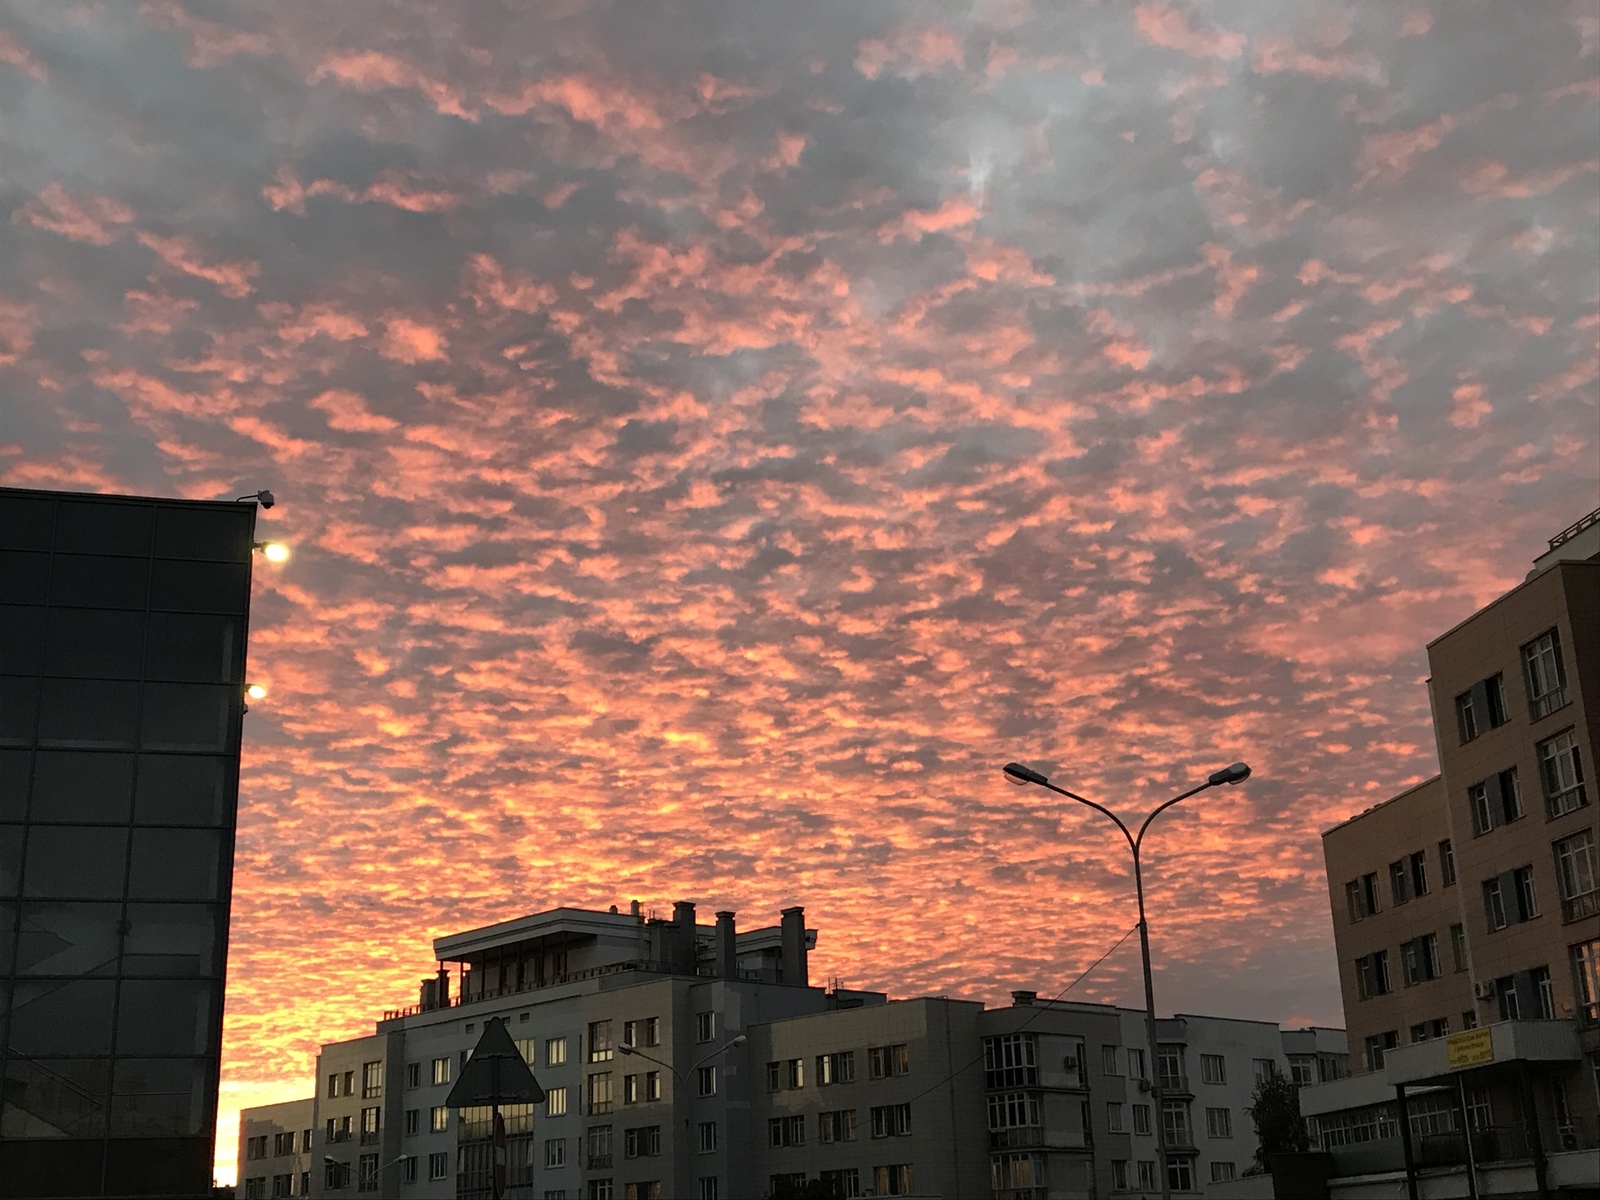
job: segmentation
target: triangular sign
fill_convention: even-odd
[[[500,1104],[537,1104],[545,1099],[545,1091],[537,1082],[528,1065],[516,1047],[502,1019],[495,1017],[487,1021],[483,1032],[468,1061],[446,1099],[446,1105],[451,1108],[482,1107]]]

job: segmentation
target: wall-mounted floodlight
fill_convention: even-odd
[[[245,688],[245,693],[248,698],[254,700],[259,700],[264,698],[267,694],[267,690],[263,685],[257,684],[250,684]]]
[[[275,503],[275,498],[270,490],[262,489],[255,493],[245,495],[236,498],[237,501],[257,501],[263,509],[271,509]]]
[[[290,550],[288,546],[279,542],[259,542],[253,544],[252,549],[260,551],[269,562],[282,564],[290,558]]]

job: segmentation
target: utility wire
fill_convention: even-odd
[[[1138,928],[1137,923],[1053,997],[1041,1006],[1036,1006],[1034,1013],[1012,1032],[1020,1032],[1025,1029],[1048,1010],[1048,1005],[1055,1003],[1086,978],[1103,962],[1126,942]],[[912,1097],[908,1104],[939,1089],[961,1074],[984,1061],[985,1054],[981,1052],[974,1059]]]

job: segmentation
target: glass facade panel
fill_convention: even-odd
[[[91,976],[110,975],[116,971],[122,913],[121,902],[67,902],[63,903],[27,903],[22,906],[16,945],[16,971],[17,975]]]
[[[0,1196],[209,1195],[213,1158],[230,870],[255,505],[47,494],[0,487],[0,607],[0,663]]]
[[[167,976],[214,977],[221,974],[219,929],[220,911],[215,905],[195,904],[130,903],[127,907],[121,972],[126,976],[155,975]]]
[[[50,609],[49,629],[42,672],[49,675],[107,679],[137,679],[140,675],[144,634],[144,614],[136,611],[77,608]]]
[[[37,822],[127,823],[132,808],[134,755],[119,753],[41,751],[35,757],[29,818]]]
[[[140,755],[135,807],[135,821],[142,824],[218,825],[228,817],[231,773],[229,760],[215,757],[151,755]]]
[[[133,1055],[200,1054],[206,1050],[213,1026],[211,1003],[214,987],[210,981],[129,979],[123,981],[117,1007],[116,1053]]]
[[[150,569],[148,559],[90,556],[57,553],[50,561],[50,602],[54,605],[90,607],[105,609],[144,609],[148,602]]]
[[[23,893],[26,897],[97,899],[122,899],[126,868],[128,830],[124,828],[85,826],[61,826],[35,825],[29,832],[24,870]]]
[[[239,698],[236,690],[214,685],[166,683],[146,684],[142,734],[142,748],[169,751],[221,752],[230,747],[235,703]]]
[[[128,894],[131,899],[212,900],[218,897],[221,884],[222,836],[218,830],[134,828]]]
[[[204,683],[237,683],[241,681],[242,640],[240,636],[240,623],[236,618],[206,614],[155,613],[150,615],[147,634],[145,678]]]
[[[116,982],[110,979],[60,979],[38,980],[18,979],[13,986],[11,1023],[7,1040],[10,1060],[19,1056],[87,1055],[108,1054],[111,1049],[112,1019]]]
[[[44,608],[35,606],[0,605],[0,672],[16,674],[34,674],[41,669],[44,638]]]
[[[40,745],[75,748],[133,749],[137,724],[139,685],[133,682],[46,678],[41,682],[38,738]]]

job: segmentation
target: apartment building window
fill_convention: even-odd
[[[251,1177],[243,1179],[245,1200],[266,1200],[266,1184],[267,1180],[265,1176]]]
[[[1508,975],[1496,979],[1494,985],[1498,1006],[1500,1020],[1520,1020],[1521,1012],[1520,998],[1517,992],[1515,976]]]
[[[406,1089],[414,1089],[422,1087],[422,1064],[418,1062],[411,1062],[406,1064]]]
[[[1450,927],[1450,936],[1454,970],[1459,973],[1468,970],[1468,952],[1464,924],[1455,924]]]
[[[1458,695],[1455,699],[1455,704],[1460,740],[1463,744],[1473,740],[1479,735],[1477,708],[1472,690]]]
[[[1193,1161],[1187,1158],[1179,1159],[1173,1159],[1169,1158],[1167,1170],[1169,1186],[1172,1191],[1194,1191],[1193,1168]]]
[[[361,1076],[362,1080],[361,1095],[363,1099],[378,1099],[383,1096],[384,1066],[383,1061],[364,1062],[361,1068]]]
[[[1405,942],[1401,947],[1405,981],[1409,986],[1439,978],[1440,972],[1436,934],[1429,933]]]
[[[449,1157],[446,1152],[434,1152],[429,1154],[429,1181],[437,1181],[446,1179],[448,1174]]]
[[[609,1125],[591,1126],[586,1132],[586,1165],[589,1170],[612,1168],[613,1162],[613,1128]]]
[[[869,1076],[874,1079],[906,1075],[909,1071],[908,1047],[905,1043],[880,1047],[869,1048]],[[1007,1038],[991,1039],[1006,1042]]]
[[[1385,1053],[1399,1046],[1399,1031],[1385,1031],[1385,1032],[1367,1037],[1365,1041],[1365,1051],[1369,1071],[1379,1071],[1383,1069]]]
[[[785,1060],[784,1073],[785,1087],[789,1089],[799,1089],[804,1087],[804,1060],[799,1058]]]
[[[335,1160],[324,1156],[324,1185],[326,1189],[333,1190],[342,1189],[348,1185],[349,1179],[350,1163]]]
[[[661,1151],[661,1127],[657,1125],[625,1129],[625,1156],[629,1158],[650,1157],[660,1156]]]
[[[1505,891],[1502,885],[1502,876],[1484,882],[1482,886],[1487,927],[1492,931],[1504,929],[1508,923]]]
[[[1106,1118],[1108,1131],[1114,1133],[1125,1133],[1124,1122],[1124,1106],[1122,1102],[1106,1102]]]
[[[336,1073],[330,1073],[327,1077],[327,1098],[337,1098],[339,1095],[339,1075]]]
[[[301,1135],[301,1152],[309,1154],[312,1150],[313,1142],[313,1130],[309,1129],[304,1129]]]
[[[769,1146],[776,1148],[801,1146],[805,1144],[805,1119],[803,1114],[768,1119],[769,1139]]]
[[[1112,1186],[1114,1191],[1130,1190],[1129,1177],[1129,1160],[1111,1160]]]
[[[1038,1194],[1032,1190],[1043,1185],[1045,1180],[1044,1156],[1036,1152],[1023,1151],[993,1155],[990,1160],[991,1174],[991,1188],[996,1192],[1020,1191],[1028,1195]]]
[[[696,1012],[695,1019],[696,1041],[701,1043],[713,1041],[716,1035],[716,1027],[715,1012]]]
[[[1540,915],[1538,907],[1531,865],[1514,869],[1511,873],[1519,921],[1526,922]]]
[[[639,1038],[639,1033],[641,1022],[634,1020],[628,1020],[623,1022],[623,1032],[622,1041],[628,1045],[637,1047],[641,1045]]]
[[[353,1118],[348,1115],[338,1118],[327,1118],[325,1142],[332,1143],[347,1141],[353,1137]]]
[[[1272,1059],[1256,1058],[1252,1060],[1254,1081],[1258,1085],[1268,1082],[1278,1074],[1278,1069],[1276,1061]]]
[[[360,1143],[364,1145],[376,1144],[379,1138],[379,1132],[380,1108],[375,1106],[361,1109]]]
[[[1157,1067],[1160,1087],[1169,1090],[1187,1090],[1187,1081],[1183,1058],[1183,1048],[1179,1046],[1159,1046]]]
[[[1462,1030],[1471,1030],[1478,1027],[1478,1020],[1475,1010],[1464,1010],[1461,1015],[1462,1017]]]
[[[634,1104],[638,1102],[639,1096],[639,1078],[637,1074],[628,1074],[623,1077],[623,1104]]]
[[[1600,886],[1597,882],[1595,843],[1593,830],[1586,829],[1553,843],[1553,848],[1563,924],[1600,914]]]
[[[546,1169],[555,1169],[564,1167],[566,1163],[566,1139],[562,1138],[546,1139],[544,1146],[544,1165]]]
[[[1347,903],[1352,922],[1359,921],[1380,911],[1378,891],[1378,876],[1374,871],[1346,884]]]
[[[296,1134],[292,1131],[275,1133],[273,1137],[273,1157],[279,1157],[294,1154],[295,1150]]]
[[[547,1066],[557,1066],[564,1065],[567,1061],[567,1037],[558,1037],[545,1040],[545,1062]]]
[[[858,1168],[843,1168],[820,1171],[819,1178],[825,1194],[847,1200],[855,1200],[862,1195]]]
[[[372,1191],[377,1189],[378,1163],[378,1155],[374,1153],[360,1155],[358,1160],[357,1191]]]
[[[913,1164],[897,1164],[874,1167],[875,1192],[879,1196],[888,1196],[911,1195],[915,1189]]]
[[[781,1071],[782,1065],[780,1061],[771,1061],[766,1064],[765,1073],[766,1091],[771,1092],[778,1092],[781,1088],[782,1075]]]
[[[1448,838],[1438,842],[1438,853],[1440,864],[1442,886],[1452,886],[1456,881],[1456,867],[1452,841]]]
[[[1572,727],[1537,744],[1543,790],[1548,818],[1553,819],[1583,807],[1588,804],[1579,745]]]
[[[1224,1107],[1207,1107],[1206,1112],[1208,1138],[1232,1138],[1231,1117],[1231,1109]]]
[[[1293,1082],[1298,1085],[1303,1085],[1327,1081],[1318,1079],[1317,1057],[1308,1055],[1289,1055],[1290,1076]]]
[[[446,1105],[434,1106],[430,1109],[430,1131],[435,1133],[449,1131],[449,1109]]]
[[[1427,874],[1427,860],[1424,852],[1418,851],[1409,855],[1406,861],[1411,891],[1414,896],[1423,896],[1428,894],[1430,890]]]
[[[408,1155],[401,1159],[401,1181],[406,1184],[415,1184],[418,1179],[418,1158],[414,1155]],[[302,1185],[302,1196],[308,1195],[308,1189]]]
[[[1415,1043],[1442,1038],[1448,1036],[1449,1030],[1449,1024],[1447,1018],[1439,1018],[1412,1025],[1409,1030],[1411,1042]]]
[[[769,1195],[785,1195],[802,1191],[809,1180],[805,1171],[776,1173],[769,1176]]]
[[[432,1059],[432,1084],[437,1085],[450,1083],[452,1073],[451,1069],[452,1061],[448,1056]]]
[[[1038,1082],[1037,1057],[1037,1040],[1034,1035],[1018,1033],[986,1038],[984,1042],[985,1068],[985,1087],[990,1090],[1021,1086],[1036,1086]],[[878,1078],[875,1059],[871,1077]]]
[[[697,1091],[698,1096],[706,1097],[716,1095],[718,1079],[717,1069],[715,1065],[697,1067],[696,1073]]]
[[[911,1132],[911,1112],[909,1102],[891,1105],[873,1106],[870,1111],[872,1138],[909,1136]]]
[[[819,1085],[831,1085],[837,1083],[848,1083],[854,1081],[854,1051],[844,1051],[823,1055],[818,1055],[816,1059],[817,1081]]]
[[[1545,1020],[1555,1020],[1555,1000],[1552,977],[1548,966],[1540,966],[1532,969],[1529,973],[1538,1007],[1537,1018]]]
[[[1356,963],[1359,996],[1363,1000],[1386,994],[1391,990],[1386,949],[1357,958]]]
[[[718,1178],[714,1176],[700,1177],[698,1181],[698,1192],[699,1200],[719,1200]]]
[[[659,1071],[647,1071],[644,1077],[644,1100],[649,1101],[659,1101],[662,1097],[662,1090],[661,1075]]]
[[[614,1055],[614,1045],[612,1039],[612,1023],[609,1019],[588,1024],[588,1062],[592,1064],[611,1061]]]
[[[1102,1074],[1108,1076],[1117,1076],[1121,1073],[1118,1069],[1117,1050],[1116,1045],[1101,1045],[1102,1057]]]
[[[1153,1189],[1157,1187],[1156,1178],[1156,1163],[1151,1160],[1138,1160],[1137,1165],[1138,1187],[1142,1189]]]
[[[1578,1004],[1580,1021],[1587,1026],[1600,1021],[1600,937],[1571,946],[1569,950],[1574,981],[1574,991]]]
[[[615,1200],[614,1181],[609,1178],[588,1180],[586,1194],[588,1200]]]
[[[555,1117],[565,1115],[568,1110],[568,1101],[567,1090],[565,1086],[547,1088],[546,1093],[546,1117]]]
[[[1236,1178],[1236,1163],[1227,1161],[1213,1161],[1210,1165],[1210,1175],[1212,1184],[1232,1181]]]
[[[856,1109],[833,1110],[819,1113],[819,1141],[823,1143],[843,1142],[856,1140]]]
[[[1483,835],[1500,826],[1518,820],[1524,815],[1517,772],[1514,766],[1468,788],[1468,797],[1475,835]]]
[[[613,1089],[612,1074],[608,1072],[601,1072],[588,1075],[587,1084],[586,1110],[589,1115],[604,1115],[612,1112],[613,1102]]]
[[[647,1047],[660,1046],[660,1019],[656,1017],[648,1017],[642,1023],[643,1044]]]
[[[1389,869],[1392,903],[1397,906],[1407,903],[1411,897],[1410,877],[1407,863],[1404,858],[1391,863]]]
[[[697,1129],[697,1145],[699,1153],[711,1153],[716,1151],[718,1143],[718,1136],[717,1123],[713,1121],[698,1122]]]
[[[1147,1079],[1144,1049],[1128,1048],[1126,1051],[1128,1067],[1128,1077],[1136,1079]]]
[[[1530,720],[1538,720],[1566,704],[1566,681],[1558,630],[1552,628],[1522,647],[1524,669],[1530,712]]]
[[[625,1184],[624,1200],[662,1200],[662,1187],[660,1181],[646,1181]]]
[[[1147,1136],[1151,1135],[1151,1107],[1147,1104],[1134,1103],[1131,1107],[1133,1131],[1134,1135]]]
[[[355,1071],[351,1070],[344,1072],[342,1079],[342,1094],[347,1097],[355,1096]]]

